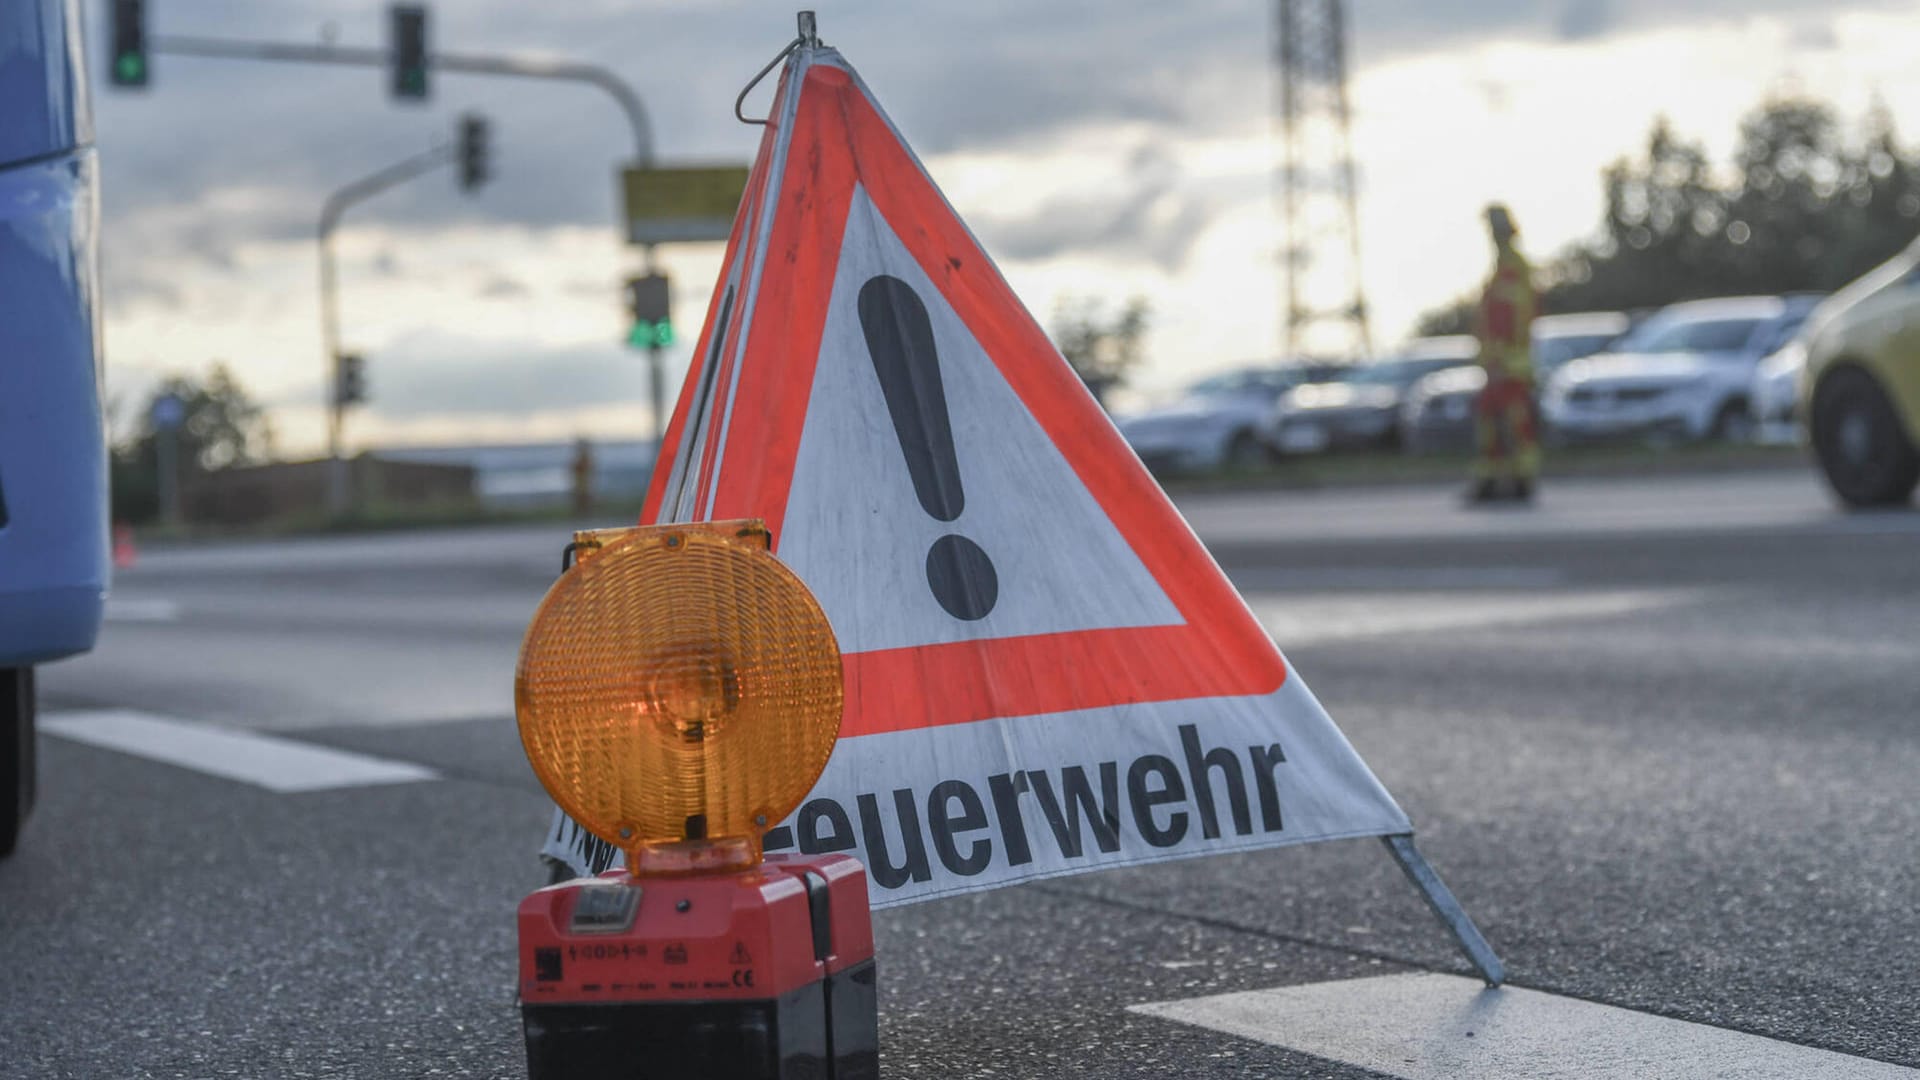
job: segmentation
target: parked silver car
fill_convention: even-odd
[[[1804,334],[1798,334],[1762,360],[1756,369],[1749,388],[1749,409],[1754,423],[1756,441],[1772,444],[1790,444],[1798,441],[1800,424],[1798,405],[1801,381],[1806,366],[1807,352]]]
[[[1566,363],[1606,350],[1631,328],[1632,318],[1624,312],[1598,311],[1545,316],[1534,320],[1531,332],[1534,375],[1536,382],[1544,380]]]
[[[1204,470],[1226,466],[1253,467],[1268,463],[1270,454],[1259,433],[1281,395],[1304,383],[1336,376],[1342,370],[1338,365],[1297,363],[1229,370],[1197,381],[1164,405],[1116,418],[1118,429],[1141,460],[1156,472]]]
[[[1470,449],[1474,441],[1473,403],[1485,384],[1485,372],[1477,366],[1448,369],[1423,377],[1406,393],[1399,420],[1401,446],[1412,454]],[[1629,328],[1629,316],[1618,312],[1593,312],[1542,317],[1534,322],[1531,335],[1536,384],[1568,362],[1601,351]]]
[[[1558,441],[1600,440],[1644,435],[1670,439],[1748,439],[1753,427],[1747,404],[1752,376],[1760,360],[1790,339],[1820,299],[1816,296],[1722,298],[1673,304],[1649,318],[1604,352],[1568,363],[1546,381],[1540,405],[1548,431]]]
[[[1268,443],[1281,455],[1311,454],[1339,448],[1384,447],[1398,444],[1401,401],[1410,387],[1425,375],[1476,363],[1477,343],[1472,336],[1461,335],[1415,339],[1390,357],[1353,367],[1339,381],[1301,386],[1283,395],[1275,406],[1267,432]]]

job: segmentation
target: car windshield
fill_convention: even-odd
[[[1274,398],[1305,381],[1311,381],[1310,372],[1297,368],[1279,368],[1275,369],[1245,369],[1221,373],[1198,380],[1187,387],[1184,394],[1194,397],[1208,397],[1258,394]]]
[[[1382,361],[1357,368],[1342,381],[1357,385],[1385,385],[1405,387],[1428,373],[1469,363],[1468,360],[1452,358],[1408,358]]]
[[[1757,351],[1762,354],[1769,354],[1786,345],[1803,327],[1811,313],[1809,309],[1782,318],[1769,328]]]
[[[1534,358],[1537,365],[1544,368],[1553,368],[1567,361],[1589,355],[1605,347],[1616,336],[1609,333],[1594,334],[1569,334],[1543,338],[1537,343]]]
[[[1212,396],[1258,392],[1277,393],[1284,389],[1284,385],[1276,386],[1277,373],[1250,371],[1233,371],[1201,379],[1189,385],[1187,393],[1193,396]]]
[[[1768,320],[1764,318],[1682,319],[1655,319],[1634,331],[1616,347],[1616,351],[1654,352],[1729,352],[1742,350],[1753,337],[1756,329]]]

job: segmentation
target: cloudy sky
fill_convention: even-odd
[[[328,190],[448,137],[463,110],[493,117],[496,181],[473,197],[460,196],[449,173],[434,174],[353,210],[339,238],[346,345],[367,355],[374,402],[350,423],[349,443],[367,445],[635,436],[648,428],[643,356],[624,349],[619,284],[638,256],[618,241],[614,174],[632,141],[612,102],[584,87],[437,74],[426,106],[394,105],[382,71],[207,60],[158,54],[146,93],[97,88],[109,389],[127,414],[156,378],[225,360],[271,409],[282,451],[313,452],[322,433],[314,220]],[[978,0],[965,4],[820,0],[820,30],[860,71],[1031,308],[1045,320],[1061,296],[1150,297],[1156,311],[1143,389],[1170,387],[1206,371],[1274,356],[1279,350],[1268,7],[1264,0]],[[1362,270],[1380,342],[1405,336],[1419,312],[1469,288],[1486,262],[1477,212],[1491,198],[1509,202],[1538,255],[1588,234],[1598,219],[1600,166],[1639,147],[1656,114],[1725,156],[1740,115],[1771,94],[1814,93],[1856,119],[1877,96],[1911,137],[1920,138],[1920,67],[1911,61],[1920,7],[1852,0],[1354,0],[1352,100],[1361,196]],[[621,72],[647,100],[664,160],[746,160],[758,135],[730,115],[738,87],[791,36],[791,12],[777,5],[690,0],[446,0],[433,4],[432,46],[449,52],[542,51],[601,62]],[[363,0],[149,0],[150,33],[382,44],[385,6]],[[667,249],[662,260],[677,282],[676,320],[689,338],[701,319],[720,254],[716,245]],[[96,61],[104,49],[104,4],[87,3]],[[671,351],[676,386],[690,341]]]

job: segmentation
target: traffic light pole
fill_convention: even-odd
[[[652,165],[654,157],[651,120],[639,95],[611,70],[594,64],[555,58],[519,56],[464,55],[434,52],[428,61],[431,68],[457,73],[543,79],[584,83],[598,88],[610,95],[623,111],[633,135],[636,161],[642,168]],[[215,58],[315,63],[385,68],[392,61],[390,49],[243,41],[178,35],[157,35],[150,38],[149,52]]]
[[[332,236],[344,210],[451,160],[452,149],[441,145],[352,182],[329,195],[320,214],[317,231],[319,253],[322,338],[326,364],[325,394],[329,406],[328,429],[328,509],[335,518],[345,513],[351,504],[347,464],[343,455],[342,434],[345,403],[342,392],[337,273]]]
[[[611,70],[594,64],[563,59],[525,56],[434,53],[429,54],[428,67],[457,73],[566,81],[594,86],[612,97],[624,113],[634,140],[635,164],[644,169],[654,163],[653,131],[649,114],[637,92]],[[178,35],[155,35],[148,40],[150,52],[213,58],[315,63],[384,68],[393,61],[391,49],[245,41]],[[657,344],[648,347],[650,402],[653,414],[656,445],[663,440],[667,419],[663,352]],[[649,274],[657,268],[653,244],[643,245],[644,268]],[[336,464],[336,470],[344,477],[344,467]]]

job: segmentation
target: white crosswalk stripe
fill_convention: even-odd
[[[281,794],[437,779],[438,773],[424,766],[319,746],[278,736],[211,726],[130,709],[53,712],[39,717],[39,728],[47,734],[261,787]]]
[[[180,604],[170,599],[159,597],[144,597],[115,594],[107,599],[104,609],[104,620],[110,623],[170,623],[179,620],[181,612]]]
[[[1227,994],[1135,1006],[1130,1011],[1246,1038],[1408,1080],[1460,1080],[1525,1077],[1535,1080],[1700,1080],[1705,1077],[1747,1080],[1915,1080],[1919,1070],[1759,1036],[1516,987],[1489,990],[1477,980],[1442,974],[1412,973]]]
[[[1562,590],[1551,592],[1511,592],[1469,591],[1413,592],[1403,590],[1362,594],[1300,594],[1256,593],[1247,596],[1249,606],[1282,648],[1325,642],[1393,635],[1512,626],[1624,616],[1701,602],[1709,594],[1703,589],[1642,589],[1638,590]]]

